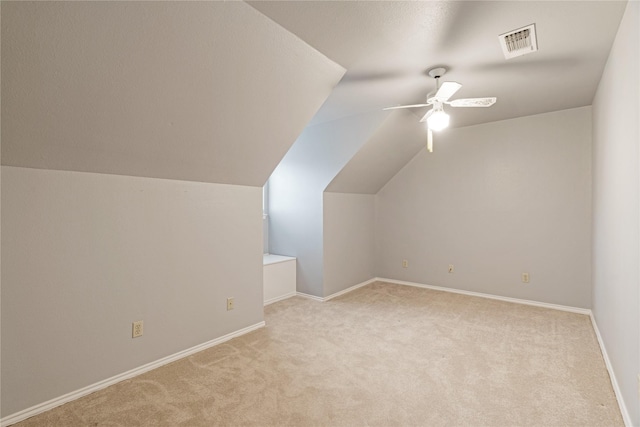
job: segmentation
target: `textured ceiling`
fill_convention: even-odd
[[[422,103],[436,85],[426,72],[437,65],[449,69],[443,80],[462,83],[462,87],[453,98],[496,96],[499,101],[490,108],[448,108],[453,128],[578,107],[591,104],[625,7],[626,1],[567,1],[487,1],[359,2],[301,1],[267,2],[255,1],[251,5],[346,68],[347,72],[310,124],[331,123],[378,112],[385,106]],[[427,109],[411,109],[395,113],[385,118],[374,134],[360,144],[360,149],[326,187],[326,191],[375,194],[426,145],[426,130],[418,121]],[[539,52],[505,61],[498,40],[498,35],[534,23],[536,24]],[[436,155],[439,135],[435,135]]]
[[[444,79],[464,84],[456,98],[496,96],[499,100],[492,108],[458,109],[452,112],[452,126],[464,126],[557,110],[590,105],[625,7],[626,1],[441,1],[407,2],[255,1],[251,5],[347,69],[347,73],[312,122],[320,123],[393,105],[424,102],[427,93],[433,89],[434,81],[425,74],[427,70],[439,64],[450,69]],[[498,35],[532,23],[536,23],[539,52],[505,61],[498,42]]]
[[[451,109],[453,128],[558,110],[590,105],[625,7],[626,1],[421,1],[371,1],[240,2],[2,2],[2,163],[8,165],[248,185],[262,185],[305,127],[369,114],[377,117],[384,106],[422,102],[435,83],[425,72],[436,65],[450,69],[444,79],[464,84],[455,97],[497,96],[498,102],[491,108]],[[380,118],[379,133],[355,143],[362,148],[330,187],[334,191],[372,192],[404,165],[403,161],[419,150],[420,133],[407,131],[407,123],[425,113],[417,110]],[[502,55],[497,35],[533,23],[537,25],[539,52],[506,61]]]
[[[424,126],[417,120],[415,116],[406,110],[395,110],[385,119],[375,133],[364,143],[362,147],[340,171],[325,189],[330,192],[345,192],[365,194],[375,194],[404,166],[425,146],[425,133]]]
[[[2,2],[2,161],[5,165],[259,186],[263,185],[284,155],[344,74],[344,69],[245,3],[238,2]]]

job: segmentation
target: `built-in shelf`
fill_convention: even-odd
[[[272,254],[264,254],[263,259],[263,283],[264,305],[270,304],[296,295],[296,258],[292,257]]]
[[[263,265],[268,265],[282,262],[291,261],[295,261],[296,259],[295,257],[291,257],[287,256],[271,254],[264,254],[263,257]]]

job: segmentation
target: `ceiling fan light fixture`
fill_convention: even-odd
[[[434,131],[439,131],[444,129],[449,126],[450,116],[441,109],[438,109],[431,114],[427,119],[428,128]]]

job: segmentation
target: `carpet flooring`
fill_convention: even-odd
[[[588,316],[444,292],[377,282],[324,303],[295,297],[265,307],[266,327],[92,394],[17,424],[17,426],[270,426],[623,426],[622,420],[596,338]]]

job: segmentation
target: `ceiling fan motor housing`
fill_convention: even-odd
[[[437,79],[441,77],[446,73],[446,69],[443,67],[437,67],[439,68],[434,68],[428,71],[428,74],[433,78]]]

